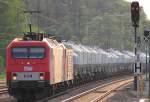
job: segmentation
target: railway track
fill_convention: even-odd
[[[0,95],[7,94],[8,93],[8,89],[6,88],[2,88],[4,89],[0,89]]]
[[[133,76],[123,76],[121,77],[114,77],[102,80],[96,81],[91,82],[80,86],[77,86],[73,88],[67,90],[58,94],[44,99],[37,101],[38,102],[73,102],[71,101],[75,102],[73,101],[78,102],[87,102],[89,101],[85,101],[83,98],[84,101],[77,100],[77,99],[82,97],[83,94],[83,96],[85,95],[89,93],[90,93],[90,89],[92,92],[92,90],[96,92],[94,93],[98,93],[98,91],[96,91],[96,89],[101,88],[103,87],[104,89],[104,86],[111,84],[109,85],[111,85],[116,82],[118,81],[118,82],[122,80],[123,81],[128,79],[128,78],[132,79],[131,77]],[[99,93],[103,93],[104,95],[104,90],[100,91],[99,92]],[[113,91],[115,90],[114,88]],[[89,97],[91,96],[86,96]],[[108,82],[109,84],[107,84]],[[82,94],[79,94],[80,93]],[[70,97],[72,98],[69,98]]]
[[[8,87],[6,86],[6,82],[5,81],[1,81],[0,84],[0,95],[7,94],[8,92]]]
[[[72,95],[71,97],[70,95],[71,98],[67,97],[63,98],[61,97],[65,97],[63,96],[66,95],[70,94],[70,92],[73,92],[73,94],[75,90],[79,90],[83,88],[84,87],[90,86],[91,85],[97,82],[94,82],[84,85],[76,87],[69,89],[68,90],[55,95],[47,98],[47,99],[36,101],[39,102],[105,102],[102,100],[107,97],[109,95],[114,92],[116,92],[117,89],[123,85],[123,86],[127,85],[127,83],[129,84],[132,80],[132,78],[130,77],[125,76],[123,77],[118,78],[116,77],[104,80],[101,80],[99,83],[98,81],[99,85],[97,85],[97,87],[92,89],[88,90],[90,88],[86,89],[89,91],[84,90],[83,92],[83,90],[79,92],[81,94],[75,93],[72,98]],[[8,89],[5,82],[0,82],[0,97],[6,95],[7,97]],[[86,101],[85,99],[89,99],[88,98],[83,99],[86,97],[92,97],[87,95],[93,94],[92,93],[92,92],[96,94],[102,94],[98,97],[98,96],[98,95],[93,98],[94,99],[90,99],[88,100],[90,101]],[[115,87],[117,88],[111,87],[113,88],[109,89],[108,86],[112,86],[114,84],[118,84],[119,86]],[[13,102],[18,102],[16,101],[15,101],[13,98],[9,100],[12,100],[7,102],[12,102],[13,99]],[[61,100],[57,101],[55,99],[58,99],[60,96],[61,98]],[[123,81],[128,80],[127,82],[124,83],[124,84],[121,82],[125,82]],[[120,82],[120,86],[118,83]],[[104,89],[108,89],[106,90],[104,90]],[[83,101],[82,100],[82,99],[85,100]],[[102,89],[103,89],[102,91],[101,89]],[[52,100],[54,99],[54,101]],[[131,79],[129,80],[128,79]],[[118,81],[115,81],[116,80]],[[111,81],[113,82],[110,82]],[[109,82],[111,83],[108,83]],[[109,84],[106,84],[107,83]]]
[[[14,97],[9,96],[8,91],[8,87],[6,85],[6,81],[0,81],[0,102],[17,102],[16,98],[15,100]]]
[[[134,80],[130,77],[131,78],[122,79],[115,81],[107,83],[108,84],[101,85],[97,87],[84,92],[76,95],[67,99],[66,99],[60,102],[105,102],[104,100],[108,97],[109,97],[110,94],[116,92],[116,90],[129,84]]]

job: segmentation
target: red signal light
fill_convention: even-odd
[[[139,11],[139,2],[135,2],[135,1],[131,3],[131,21],[132,19],[133,26],[137,26],[138,25],[140,16]]]
[[[131,10],[133,11],[134,9],[132,6]]]

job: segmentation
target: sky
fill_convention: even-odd
[[[126,1],[130,1],[128,2],[135,1],[139,1],[141,7],[142,6],[143,7],[145,14],[146,12],[147,18],[149,21],[150,19],[150,0],[124,0]]]

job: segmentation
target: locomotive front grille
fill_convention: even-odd
[[[19,84],[16,86],[21,87],[37,87],[39,83],[37,82],[33,82],[28,81],[24,82],[20,82],[16,83]]]
[[[13,88],[37,88],[50,86],[50,82],[48,81],[11,81],[10,83],[9,81],[9,86]]]

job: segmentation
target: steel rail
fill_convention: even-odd
[[[8,87],[6,85],[6,81],[0,81],[0,95],[8,93]]]
[[[8,88],[2,88],[4,89],[0,89],[0,95],[8,93]]]
[[[0,81],[0,84],[5,84],[7,82],[5,81]]]

